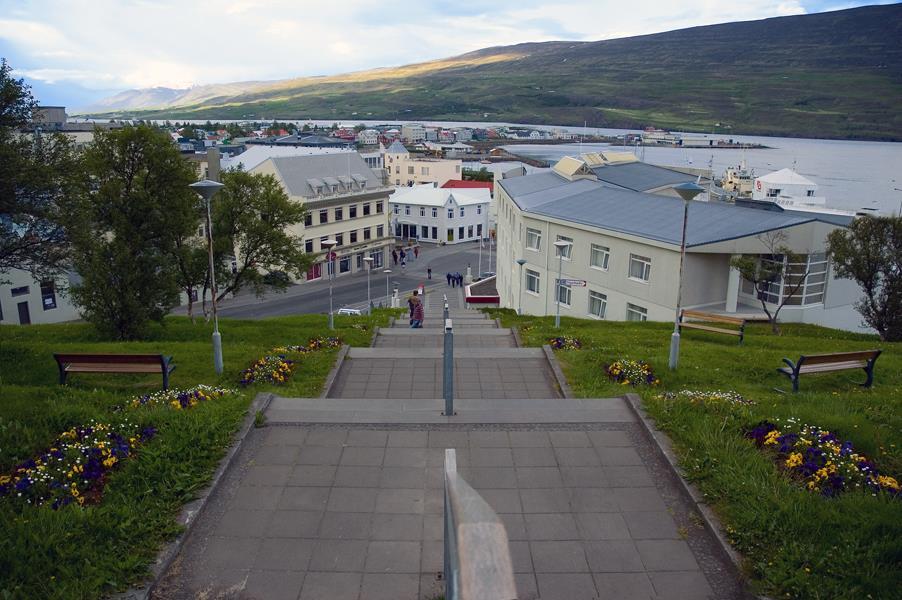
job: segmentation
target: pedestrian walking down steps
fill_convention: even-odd
[[[411,323],[411,328],[422,328],[424,319],[424,308],[423,303],[415,290],[412,300],[413,306],[411,316],[412,316]]]

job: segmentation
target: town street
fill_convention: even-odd
[[[219,302],[218,313],[220,317],[254,319],[297,314],[327,313],[329,308],[328,280],[323,280],[290,286],[284,293],[269,293],[261,299],[250,293],[243,293],[237,297]],[[445,273],[458,271],[465,276],[468,263],[475,278],[479,262],[479,247],[476,241],[448,246],[422,245],[419,257],[408,264],[403,273],[399,265],[390,265],[389,291],[396,286],[402,295],[422,284],[446,287]],[[340,276],[333,281],[333,306],[336,311],[343,307],[362,309],[366,307],[367,295],[367,273],[363,271],[349,276]],[[382,269],[374,269],[371,278],[371,298],[375,306],[386,305],[386,275]],[[492,265],[488,265],[489,252],[487,242],[482,251],[482,271],[494,271],[495,248],[492,249]],[[186,314],[185,306],[173,309],[173,314]],[[433,273],[432,281],[427,281],[427,270],[431,266]]]

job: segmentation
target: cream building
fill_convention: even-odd
[[[646,186],[661,189],[658,184],[668,178],[676,184],[687,175],[641,163],[590,167],[584,160],[567,157],[558,163],[553,170],[495,181],[495,198],[498,208],[498,235],[497,286],[503,306],[538,315],[555,315],[557,298],[561,301],[560,313],[565,316],[614,320],[673,321],[677,300],[683,203],[679,198],[630,190]],[[682,306],[727,314],[761,314],[760,304],[751,288],[728,263],[733,255],[764,255],[767,251],[761,236],[780,231],[785,237],[784,243],[803,256],[803,264],[791,266],[794,271],[810,273],[802,290],[779,314],[782,321],[811,323],[865,332],[852,305],[861,294],[856,283],[835,278],[825,255],[825,237],[840,225],[815,215],[770,211],[693,200],[689,205]],[[767,300],[776,305],[785,291],[779,281],[771,287]],[[587,282],[583,286],[556,286],[559,267],[563,278]],[[570,243],[562,256],[557,255],[556,240]],[[619,186],[601,180],[620,180]],[[520,268],[518,258],[527,261]]]
[[[431,183],[439,187],[449,180],[461,178],[462,166],[462,161],[456,159],[413,158],[401,142],[394,141],[384,153],[383,163],[389,183],[398,186],[410,186]]]
[[[334,251],[334,267],[338,277],[365,269],[364,257],[373,257],[373,269],[383,266],[394,239],[388,226],[388,199],[394,188],[383,184],[381,177],[371,170],[358,153],[345,153],[268,158],[249,172],[270,174],[276,177],[291,200],[305,204],[308,212],[304,224],[293,227],[291,233],[302,237],[306,253],[317,254],[318,260],[307,273],[306,281],[319,279],[333,267],[326,257],[323,242],[331,238],[339,242]]]

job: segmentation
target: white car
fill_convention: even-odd
[[[362,311],[358,309],[348,308],[340,308],[336,314],[341,315],[354,316],[358,316],[362,315]]]

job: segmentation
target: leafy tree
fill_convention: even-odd
[[[265,292],[267,284],[262,280],[267,273],[281,271],[298,278],[302,277],[312,262],[312,257],[304,252],[301,238],[290,233],[290,229],[302,222],[306,214],[304,206],[290,200],[273,175],[253,174],[237,170],[224,173],[222,178],[225,186],[213,200],[213,226],[214,250],[217,266],[218,300],[250,285],[259,296]],[[285,289],[289,282],[276,278],[271,284],[278,289]]]
[[[778,231],[757,236],[767,253],[761,256],[745,255],[733,258],[730,262],[731,266],[740,272],[740,276],[753,284],[757,296],[775,334],[781,334],[777,321],[780,311],[803,287],[808,275],[807,264],[804,256],[795,253],[785,244],[786,234]],[[779,303],[773,311],[767,301],[768,294],[775,286],[778,290],[782,282],[782,292]]]
[[[311,131],[310,125],[306,123],[305,123],[302,128],[303,133],[304,132],[308,132]]]
[[[72,297],[86,319],[96,325],[101,332],[117,339],[138,339],[144,336],[151,320],[161,322],[168,311],[177,304],[179,287],[176,260],[177,240],[196,233],[199,223],[196,196],[187,186],[195,180],[195,171],[181,156],[166,134],[150,126],[128,127],[115,131],[96,131],[94,143],[85,153],[86,172],[92,187],[79,197],[68,216],[73,249],[73,266],[83,280],[71,288]]]
[[[51,277],[65,268],[68,254],[68,240],[60,219],[66,200],[78,187],[80,180],[80,158],[74,146],[67,137],[59,133],[36,133],[32,136],[22,135],[18,131],[30,127],[37,104],[24,80],[11,77],[12,70],[5,59],[0,59],[0,276],[12,269],[22,269],[30,272],[37,278]]]
[[[355,133],[358,133],[366,129],[366,125],[362,123],[358,124],[354,128]]]
[[[883,341],[902,341],[902,216],[857,218],[847,229],[837,229],[830,233],[827,239],[828,250],[838,277],[856,280],[865,294],[855,306],[865,323],[877,331]]]
[[[462,179],[467,180],[486,182],[494,182],[494,173],[490,171],[484,166],[477,171],[472,169],[464,169],[462,173]]]

